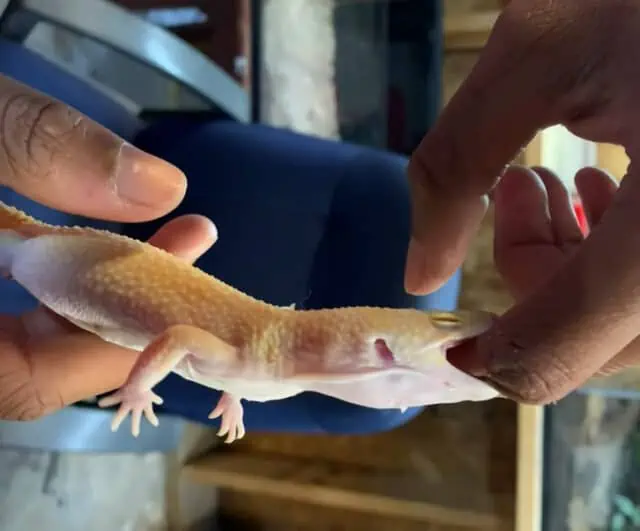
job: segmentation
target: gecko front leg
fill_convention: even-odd
[[[244,411],[240,399],[227,392],[224,392],[213,410],[209,415],[208,419],[214,419],[222,416],[220,428],[217,434],[219,436],[223,436],[227,433],[227,438],[225,442],[228,444],[245,436],[245,429],[243,421],[243,417]]]
[[[112,430],[116,431],[130,412],[132,416],[132,433],[136,438],[140,432],[140,423],[143,414],[152,425],[157,426],[158,420],[153,410],[153,404],[162,405],[162,399],[151,389],[169,375],[186,356],[193,355],[207,358],[207,364],[213,367],[224,368],[236,360],[236,349],[208,332],[189,325],[176,325],[169,328],[150,343],[139,356],[125,384],[118,390],[99,401],[98,405],[103,408],[121,404],[112,423]]]

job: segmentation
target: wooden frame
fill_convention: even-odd
[[[419,493],[421,483],[417,482],[413,489],[407,487],[415,479],[403,474],[390,472],[373,474],[367,469],[360,470],[356,467],[341,467],[339,475],[335,466],[316,461],[294,459],[283,456],[270,456],[234,451],[218,451],[186,464],[183,470],[184,477],[195,484],[212,485],[245,493],[284,499],[288,502],[317,505],[328,509],[343,509],[380,517],[396,518],[426,525],[454,526],[461,529],[506,531],[505,523],[501,518],[485,512],[447,506],[407,497],[408,490]]]
[[[494,24],[500,14],[500,10],[494,10],[475,13],[467,13],[459,15],[446,16],[444,20],[444,31],[445,49],[448,51],[476,51],[482,48],[486,43]]]
[[[517,475],[516,494],[516,531],[541,531],[543,516],[542,500],[544,476],[544,420],[545,408],[538,406],[520,405],[518,409]],[[599,163],[601,147],[591,142],[579,139],[558,126],[541,131],[524,151],[524,165],[529,166],[543,165],[558,173],[568,185],[577,169]],[[561,158],[555,155],[561,153]]]
[[[542,525],[543,459],[544,408],[537,406],[519,405],[518,410],[517,465],[516,488],[515,531],[541,531]],[[527,166],[533,166],[543,164],[543,136],[539,133],[525,150],[523,163]]]
[[[543,460],[544,412],[544,408],[539,406],[519,405],[518,411],[517,470],[515,520],[515,531],[541,531],[542,527]]]

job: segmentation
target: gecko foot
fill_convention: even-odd
[[[157,427],[159,423],[158,419],[153,410],[153,404],[161,405],[163,402],[162,398],[150,390],[141,390],[131,387],[126,386],[108,396],[101,399],[98,403],[99,407],[104,408],[120,404],[120,406],[113,419],[111,426],[112,431],[117,431],[130,412],[132,415],[132,436],[139,437],[141,421],[143,413],[150,424]]]
[[[215,419],[222,415],[221,425],[217,435],[222,436],[227,435],[225,442],[229,444],[244,437],[245,433],[245,429],[243,421],[243,407],[239,399],[227,393],[223,393],[216,406],[209,415],[209,419]]]

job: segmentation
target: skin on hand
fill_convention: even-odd
[[[65,105],[4,77],[0,77],[0,184],[53,208],[89,217],[129,222],[150,220],[164,215],[180,203],[186,190],[186,178],[178,169],[125,143],[122,139]],[[72,403],[116,388],[124,382],[136,358],[136,353],[106,343],[92,335],[78,329],[42,308],[19,317],[0,316],[0,419],[17,420],[34,419]],[[191,262],[209,249],[218,237],[214,225],[202,216],[183,216],[166,223],[149,242]]]
[[[584,240],[571,204],[568,191],[556,175],[547,168],[525,168],[513,167],[507,171],[493,193],[496,214],[495,257],[497,268],[505,280],[510,291],[518,300],[523,300],[552,279],[554,274],[578,251]],[[607,173],[595,168],[584,168],[575,175],[576,186],[587,215],[590,230],[594,230],[613,201],[618,185]],[[637,337],[597,371],[596,375],[608,375],[625,368],[638,365],[640,361],[640,338]],[[472,349],[478,349],[478,344],[469,343],[453,351],[447,358],[465,372],[478,373],[491,361],[474,356]],[[498,327],[485,337],[501,334],[500,327],[504,325],[499,320]],[[548,310],[553,320],[554,307]],[[491,355],[490,349],[481,352]]]
[[[451,352],[452,363],[493,385],[509,397],[527,403],[544,404],[560,399],[598,372],[617,363],[625,353],[625,364],[640,362],[626,348],[640,332],[640,233],[636,229],[640,220],[640,177],[635,175],[640,153],[638,92],[640,88],[640,4],[633,0],[511,0],[499,19],[476,66],[413,155],[409,168],[413,207],[413,236],[408,255],[405,287],[414,294],[436,290],[461,263],[488,205],[488,193],[496,192],[496,260],[506,281],[519,299],[518,304],[498,320],[494,328],[474,342]],[[540,186],[541,180],[546,184],[544,171],[536,178],[510,175],[494,190],[507,165],[541,128],[560,123],[585,139],[624,145],[633,163],[619,191],[597,199],[584,197],[598,213],[608,210],[583,244],[572,226],[560,247],[573,249],[568,254],[549,238],[549,218],[541,207],[544,195],[564,205],[554,210],[561,221],[570,218],[567,196]],[[600,181],[592,185],[602,191],[612,185]],[[594,206],[598,200],[606,204],[603,210]],[[597,195],[583,186],[580,193]],[[505,197],[518,201],[508,206]],[[526,252],[527,260],[516,259]]]
[[[130,145],[111,132],[70,107],[0,75],[0,185],[8,186],[17,192],[52,208],[93,218],[127,222],[139,222],[157,218],[174,209],[182,200],[186,191],[186,178],[177,168]]]

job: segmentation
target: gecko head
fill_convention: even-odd
[[[400,365],[428,367],[434,364],[447,361],[445,355],[447,350],[467,340],[482,334],[490,328],[496,318],[490,312],[462,310],[452,312],[440,311],[412,313],[415,319],[401,334],[390,334],[385,337],[379,337],[374,340],[374,352],[382,366]]]
[[[478,336],[488,330],[492,325],[495,319],[495,315],[484,311],[458,310],[451,312],[431,312],[427,313],[433,328],[433,337],[446,348],[450,348],[460,343],[465,340]]]

